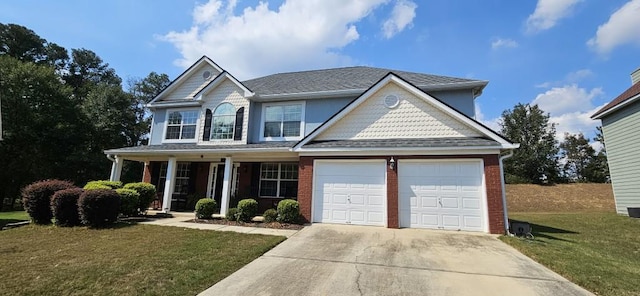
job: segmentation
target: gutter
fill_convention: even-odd
[[[508,214],[506,196],[506,190],[504,172],[504,167],[503,162],[504,160],[513,156],[513,151],[509,151],[509,153],[501,156],[499,158],[499,163],[501,183],[502,195],[503,210],[504,218],[504,224],[506,235],[511,235],[509,231]]]

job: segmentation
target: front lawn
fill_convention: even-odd
[[[18,222],[22,221],[26,221],[30,220],[29,216],[28,215],[25,211],[15,211],[11,212],[0,212],[0,229],[6,225],[6,224]]]
[[[503,241],[511,245],[526,255],[555,271],[575,283],[599,295],[640,295],[640,226],[640,219],[635,219],[611,213],[598,212],[588,213],[510,213],[510,219],[532,222],[534,240],[524,240],[519,238],[501,237]]]
[[[284,237],[198,230],[163,226],[118,224],[115,228],[95,230],[84,227],[67,228],[30,225],[0,232],[0,294],[7,295],[195,295],[234,272],[284,240]]]

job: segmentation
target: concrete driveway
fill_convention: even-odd
[[[593,295],[537,263],[490,235],[410,229],[390,229],[375,227],[340,225],[315,224],[299,232],[270,251],[199,295]]]

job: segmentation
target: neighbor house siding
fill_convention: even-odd
[[[640,156],[638,152],[638,147],[640,147],[640,133],[637,128],[640,127],[640,102],[636,102],[602,119],[603,129],[611,179],[616,203],[616,211],[621,214],[627,214],[627,207],[640,207]]]

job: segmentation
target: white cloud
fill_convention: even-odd
[[[518,43],[514,40],[510,39],[505,39],[497,38],[499,39],[495,39],[491,44],[492,49],[507,48],[514,48],[518,47]]]
[[[631,0],[612,14],[607,22],[598,27],[595,37],[591,38],[587,44],[601,54],[606,54],[610,52],[616,47],[625,44],[634,43],[640,45],[640,0]]]
[[[594,74],[591,70],[587,69],[581,69],[567,74],[566,79],[569,82],[578,82],[583,80],[594,76]]]
[[[591,119],[590,116],[593,114],[604,105],[596,107],[593,107],[587,110],[583,111],[570,112],[556,115],[551,114],[549,121],[556,124],[556,139],[559,141],[563,141],[565,133],[575,134],[579,133],[583,133],[587,138],[595,132],[597,126],[601,124],[599,121]]]
[[[549,29],[555,26],[559,20],[570,15],[572,9],[577,3],[583,0],[538,0],[535,10],[528,18],[526,23],[527,27],[527,32],[534,33]]]
[[[414,19],[416,15],[415,11],[418,5],[413,2],[406,0],[400,0],[396,2],[391,14],[391,17],[384,22],[382,28],[383,33],[384,37],[388,39],[392,37],[396,34],[404,30],[407,26],[411,26]]]
[[[536,96],[536,97],[532,102],[532,104],[537,104],[542,110],[551,114],[562,114],[576,112],[584,112],[593,108],[592,100],[597,97],[603,95],[602,88],[595,88],[588,91],[583,88],[580,88],[575,84],[559,87],[555,87],[547,91]]]
[[[237,0],[210,0],[206,3],[196,5],[193,12],[193,23],[190,29],[183,31],[172,31],[159,38],[173,44],[183,57],[174,62],[180,66],[186,68],[203,55],[207,55],[239,79],[246,79],[271,73],[303,69],[324,68],[354,64],[350,57],[340,53],[341,49],[361,38],[356,25],[375,10],[387,6],[390,0],[286,0],[278,7],[270,8],[268,2],[261,2],[254,7],[245,7],[238,13],[236,8]],[[415,3],[405,0],[395,0],[391,15],[389,29],[392,35],[410,26],[415,14]]]
[[[499,119],[500,118],[486,119],[484,114],[482,113],[480,104],[477,102],[475,102],[475,119],[483,124],[488,127],[497,132],[501,131],[500,130]]]

